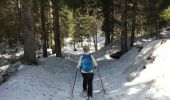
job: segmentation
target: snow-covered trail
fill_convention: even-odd
[[[51,58],[45,58],[41,60],[41,64],[37,66],[24,66],[24,65],[20,67],[21,69],[12,77],[5,83],[0,87],[0,100],[70,100],[71,88],[72,81],[74,69],[73,67],[75,64],[76,63],[72,62],[59,58],[53,57],[49,57]]]
[[[75,74],[76,68],[75,68],[77,63],[75,62],[63,59],[63,58],[50,57],[48,58],[44,58],[40,60],[41,65],[35,66],[27,66],[23,65],[21,66],[19,71],[5,83],[0,87],[0,100],[81,100],[82,98],[81,94],[82,90],[82,78],[80,73],[78,73],[74,94],[74,98],[71,97],[71,91],[73,83],[74,76]],[[123,68],[123,66],[117,66],[119,62],[115,60],[111,60],[109,61],[100,61],[99,63],[99,67],[98,67],[104,84],[104,88],[105,86],[107,87],[107,83],[105,82],[104,81],[110,81],[112,80],[105,77],[109,77],[111,74],[115,75],[117,71],[120,71],[119,67]],[[102,91],[102,86],[100,80],[99,75],[95,69],[94,82],[93,81],[94,86],[94,100],[108,100],[105,96]],[[127,61],[126,64],[130,61],[133,57]],[[135,50],[136,49],[132,50],[131,51],[131,52]],[[107,79],[109,80],[104,80]],[[105,89],[108,90],[107,88]]]
[[[134,59],[137,55],[138,53],[138,49],[132,48],[128,53],[123,56],[118,60],[99,61],[99,67],[98,65],[99,72],[98,74],[97,70],[95,70],[95,72],[93,84],[94,88],[93,92],[94,96],[94,100],[113,100],[105,95],[107,94],[108,94],[114,89],[118,87],[118,85],[122,85],[124,83],[125,77],[123,80],[119,80],[122,79],[122,75],[121,75],[123,72]],[[76,80],[76,85],[74,93],[74,100],[82,100],[79,98],[83,97],[80,95],[82,92],[82,78],[80,74],[78,74],[77,81]],[[106,93],[106,94],[103,93],[103,90],[100,78],[99,79],[99,73],[101,73],[100,74],[102,78],[103,83]],[[133,54],[133,56],[129,56]],[[114,80],[118,80],[117,82]],[[128,61],[127,59],[128,57]]]
[[[96,100],[105,100],[103,92],[101,83],[99,77],[98,73],[95,73],[94,77],[93,86],[93,99]],[[83,97],[82,94],[82,89],[83,91],[82,86],[82,78],[80,73],[79,72],[77,79],[74,92],[73,96],[73,100],[86,100],[87,98],[88,97]]]
[[[170,40],[167,40],[167,42],[161,45],[159,40],[157,41],[151,41],[138,55],[138,49],[133,48],[124,55],[118,60],[106,60],[108,59],[101,60],[99,56],[98,60],[99,66],[98,66],[100,74],[102,78],[103,84],[107,94],[103,94],[101,82],[97,70],[95,70],[93,85],[94,90],[93,91],[94,100],[154,100],[170,100],[169,74],[169,70],[168,65],[169,67],[170,53]],[[48,58],[44,58],[40,59],[40,65],[36,66],[32,66],[24,65],[20,66],[20,70],[12,77],[5,83],[0,86],[0,100],[86,100],[81,96],[82,90],[82,78],[80,72],[78,74],[75,86],[74,95],[72,98],[71,92],[74,79],[76,71],[76,67],[77,63],[74,59],[68,59],[52,57]],[[148,56],[156,56],[155,62],[148,64],[146,70],[142,69],[145,63]],[[138,75],[133,77],[131,80],[128,80],[132,73],[138,73]]]

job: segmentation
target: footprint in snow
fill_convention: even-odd
[[[43,96],[46,96],[45,93],[42,93]]]
[[[56,88],[60,91],[67,91],[65,90],[60,88]]]

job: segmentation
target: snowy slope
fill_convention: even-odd
[[[152,56],[156,56],[155,60],[151,63],[146,65],[146,69],[140,70],[141,71],[137,78],[130,82],[126,82],[125,85],[127,87],[131,87],[127,89],[128,93],[126,93],[130,96],[127,96],[121,99],[130,100],[136,100],[137,97],[138,99],[139,100],[169,100],[170,98],[170,89],[169,82],[170,84],[169,77],[169,67],[170,53],[168,52],[170,49],[170,41],[168,40],[165,44],[161,45],[153,52]]]
[[[50,58],[41,60],[41,65],[37,66],[21,66],[21,67],[20,71],[7,82],[0,87],[0,100],[67,100],[70,95],[71,91],[69,90],[71,90],[73,67],[74,63],[72,62],[66,61],[66,60],[54,57],[52,57]]]
[[[167,42],[161,45],[159,40],[157,41],[152,41],[145,46],[142,51],[138,55],[138,49],[134,48],[130,50],[118,60],[107,60],[109,59],[101,60],[101,59],[107,51],[105,49],[93,54],[97,57],[99,65],[98,68],[103,81],[106,94],[103,94],[101,82],[99,77],[99,73],[95,69],[94,83],[93,81],[94,89],[93,91],[94,95],[94,100],[155,100],[170,100],[170,95],[169,76],[170,52],[170,40],[167,40]],[[78,72],[74,93],[74,95],[72,98],[71,91],[75,74],[78,55],[76,59],[72,59],[75,57],[67,58],[68,59],[61,58],[57,58],[53,56],[48,58],[41,58],[39,61],[40,65],[36,66],[32,66],[24,65],[20,66],[20,70],[4,84],[0,86],[0,100],[86,100],[81,96],[82,88],[82,78],[80,72]],[[154,61],[146,64],[148,56],[155,57]],[[145,65],[147,69],[143,69],[143,65]],[[100,52],[102,54],[99,56]],[[131,78],[129,81],[129,77]]]

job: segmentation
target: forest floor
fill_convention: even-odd
[[[95,70],[93,85],[93,99],[96,100],[158,100],[170,100],[170,88],[169,84],[170,82],[169,78],[170,62],[170,43],[169,36],[170,38],[170,33],[167,33],[167,37],[166,42],[161,44],[161,40],[146,39],[142,39],[137,43],[144,46],[140,53],[137,48],[132,48],[125,54],[119,59],[112,59],[108,56],[109,52],[116,52],[120,47],[116,44],[112,44],[107,47],[100,50],[92,54],[94,55],[98,62],[98,68],[100,73],[105,91],[105,94],[104,94],[101,82],[99,77],[99,73]],[[65,58],[56,58],[54,55],[47,58],[39,58],[39,65],[20,65],[18,70],[7,82],[3,83],[0,87],[0,100],[87,100],[81,96],[82,90],[82,77],[79,71],[78,74],[73,95],[73,97],[71,93],[75,75],[76,73],[76,67],[79,56],[77,52],[76,56],[68,52],[72,50],[68,50],[67,55],[65,55]],[[79,53],[81,55],[81,49]]]

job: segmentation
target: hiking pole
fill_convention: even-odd
[[[77,68],[75,77],[73,85],[72,92],[71,91],[72,95],[73,97],[73,93],[75,84],[78,71],[78,68]]]
[[[104,94],[105,94],[105,91],[104,86],[102,81],[101,76],[99,72],[99,70],[100,69],[96,68],[99,75],[99,76],[102,86]]]

